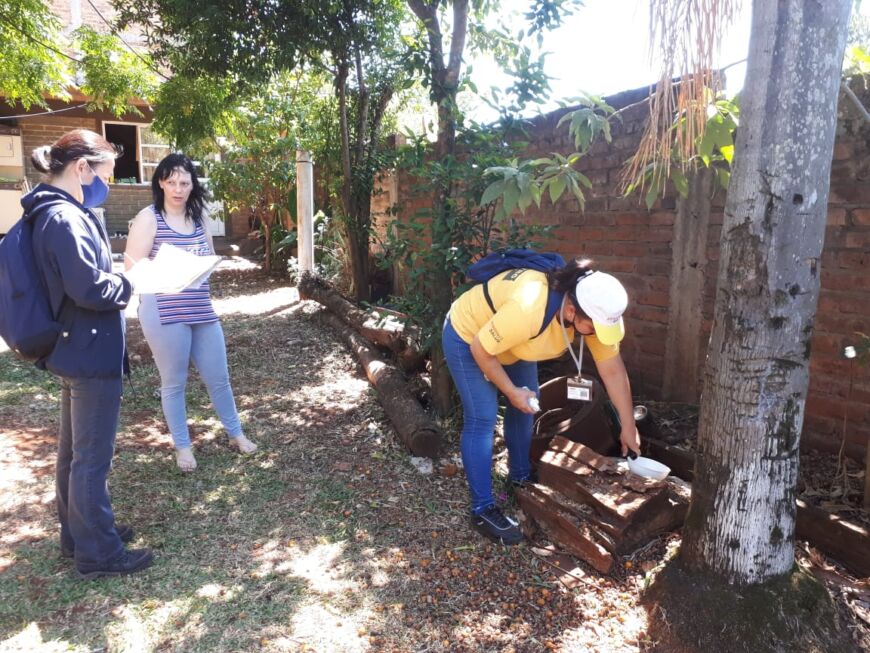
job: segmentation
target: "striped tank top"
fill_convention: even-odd
[[[160,323],[165,325],[179,323],[192,324],[212,322],[219,320],[211,304],[209,283],[207,279],[199,288],[185,290],[177,294],[155,294]],[[210,255],[211,253],[202,223],[197,226],[192,234],[180,234],[168,225],[159,211],[152,204],[150,208],[156,217],[157,229],[149,258],[153,259],[162,243],[167,243],[186,250],[199,256]]]

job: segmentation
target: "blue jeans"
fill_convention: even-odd
[[[224,335],[219,321],[197,324],[161,324],[154,295],[142,295],[139,316],[141,327],[151,350],[161,378],[161,398],[164,415],[176,449],[191,447],[187,418],[185,394],[189,364],[192,359],[208,391],[209,396],[217,414],[230,438],[238,437],[243,433],[235,403],[229,378]]]
[[[118,423],[122,391],[122,380],[120,376],[105,378],[62,378],[61,414],[56,467],[56,499],[58,516],[61,526],[61,548],[74,549],[76,564],[102,564],[118,556],[124,548],[115,528],[115,523],[107,482],[114,450],[114,443]]]
[[[448,319],[444,324],[442,345],[447,364],[462,401],[463,411],[463,426],[461,436],[461,452],[471,497],[471,510],[476,514],[495,503],[491,478],[493,439],[498,407],[496,386],[488,381],[472,356],[470,345],[464,342],[454,329]],[[518,410],[509,404],[506,410],[504,422],[504,434],[509,456],[509,477],[514,480],[527,479],[531,473],[531,465],[529,457],[533,416]],[[525,386],[534,391],[538,391],[537,362],[519,361],[504,368],[512,382],[519,387]]]

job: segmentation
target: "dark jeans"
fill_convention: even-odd
[[[491,478],[493,442],[498,410],[496,385],[487,380],[474,359],[469,346],[456,332],[447,319],[443,328],[442,346],[447,364],[461,399],[463,408],[463,424],[460,444],[463,464],[470,490],[472,512],[479,513],[496,502],[493,495]],[[508,403],[504,420],[504,436],[509,456],[509,477],[514,480],[527,479],[531,473],[531,465],[529,457],[533,415],[521,412]],[[505,372],[516,386],[538,391],[537,363],[528,361],[518,361],[513,364],[504,366]]]
[[[114,442],[118,423],[122,391],[122,377],[113,378],[62,378],[61,418],[56,473],[57,510],[61,526],[61,543],[64,548],[74,549],[76,565],[105,563],[119,555],[124,547],[116,531],[107,482],[114,450]]]

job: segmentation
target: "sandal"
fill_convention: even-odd
[[[186,473],[193,472],[197,467],[197,462],[195,458],[191,447],[187,447],[176,450],[176,462],[181,472]]]
[[[247,454],[254,453],[258,448],[256,444],[251,441],[244,435],[240,435],[230,439],[231,443],[238,449],[240,453]]]

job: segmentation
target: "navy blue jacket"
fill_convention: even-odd
[[[127,370],[126,359],[124,309],[131,298],[132,284],[122,275],[112,273],[111,250],[106,231],[99,219],[67,193],[48,184],[40,184],[21,199],[26,218],[33,221],[33,242],[35,259],[43,273],[54,313],[63,330],[52,353],[37,365],[63,377],[118,377]]]

